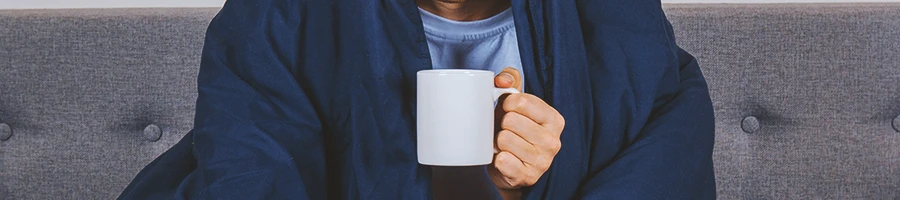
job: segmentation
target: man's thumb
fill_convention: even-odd
[[[518,70],[511,67],[507,67],[501,71],[494,79],[495,87],[502,88],[515,88],[521,91],[521,82],[522,82],[520,74]]]

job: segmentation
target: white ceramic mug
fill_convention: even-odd
[[[494,151],[494,105],[500,95],[507,93],[520,93],[515,88],[494,88],[494,73],[490,71],[480,70],[446,69],[439,70],[424,70],[417,72],[417,155],[419,164],[439,166],[462,166],[485,165],[492,162]]]

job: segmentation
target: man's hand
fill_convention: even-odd
[[[561,148],[560,136],[565,123],[563,117],[552,107],[539,98],[530,94],[521,93],[508,95],[502,103],[502,119],[500,123],[501,130],[496,134],[496,146],[501,151],[494,156],[493,164],[488,167],[490,178],[497,187],[504,199],[518,199],[521,195],[519,188],[533,185],[549,168],[555,156]],[[522,85],[521,76],[516,69],[508,67],[495,77],[495,86],[503,88],[515,87],[521,91]]]

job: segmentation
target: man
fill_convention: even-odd
[[[715,185],[711,156],[714,135],[712,107],[705,82],[694,58],[677,46],[671,28],[657,1],[641,0],[573,1],[509,0],[382,0],[311,1],[295,0],[229,0],[210,25],[203,51],[194,131],[143,170],[119,198],[254,199],[427,199],[434,198],[575,199],[715,199]],[[496,142],[500,151],[490,166],[462,168],[418,165],[415,153],[415,72],[435,68],[459,68],[495,70],[497,87],[517,87],[527,94],[511,94],[498,107],[499,127]]]

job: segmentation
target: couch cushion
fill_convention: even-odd
[[[900,4],[670,4],[665,6],[680,45],[697,57],[709,84],[715,109],[717,130],[714,158],[719,198],[725,199],[900,199],[900,132],[892,128],[892,120],[900,115]]]
[[[191,128],[196,96],[196,76],[206,26],[218,10],[214,8],[190,9],[171,9],[0,10],[0,122],[7,124],[12,133],[8,140],[0,142],[0,199],[111,199],[116,197],[140,169],[178,140]]]

